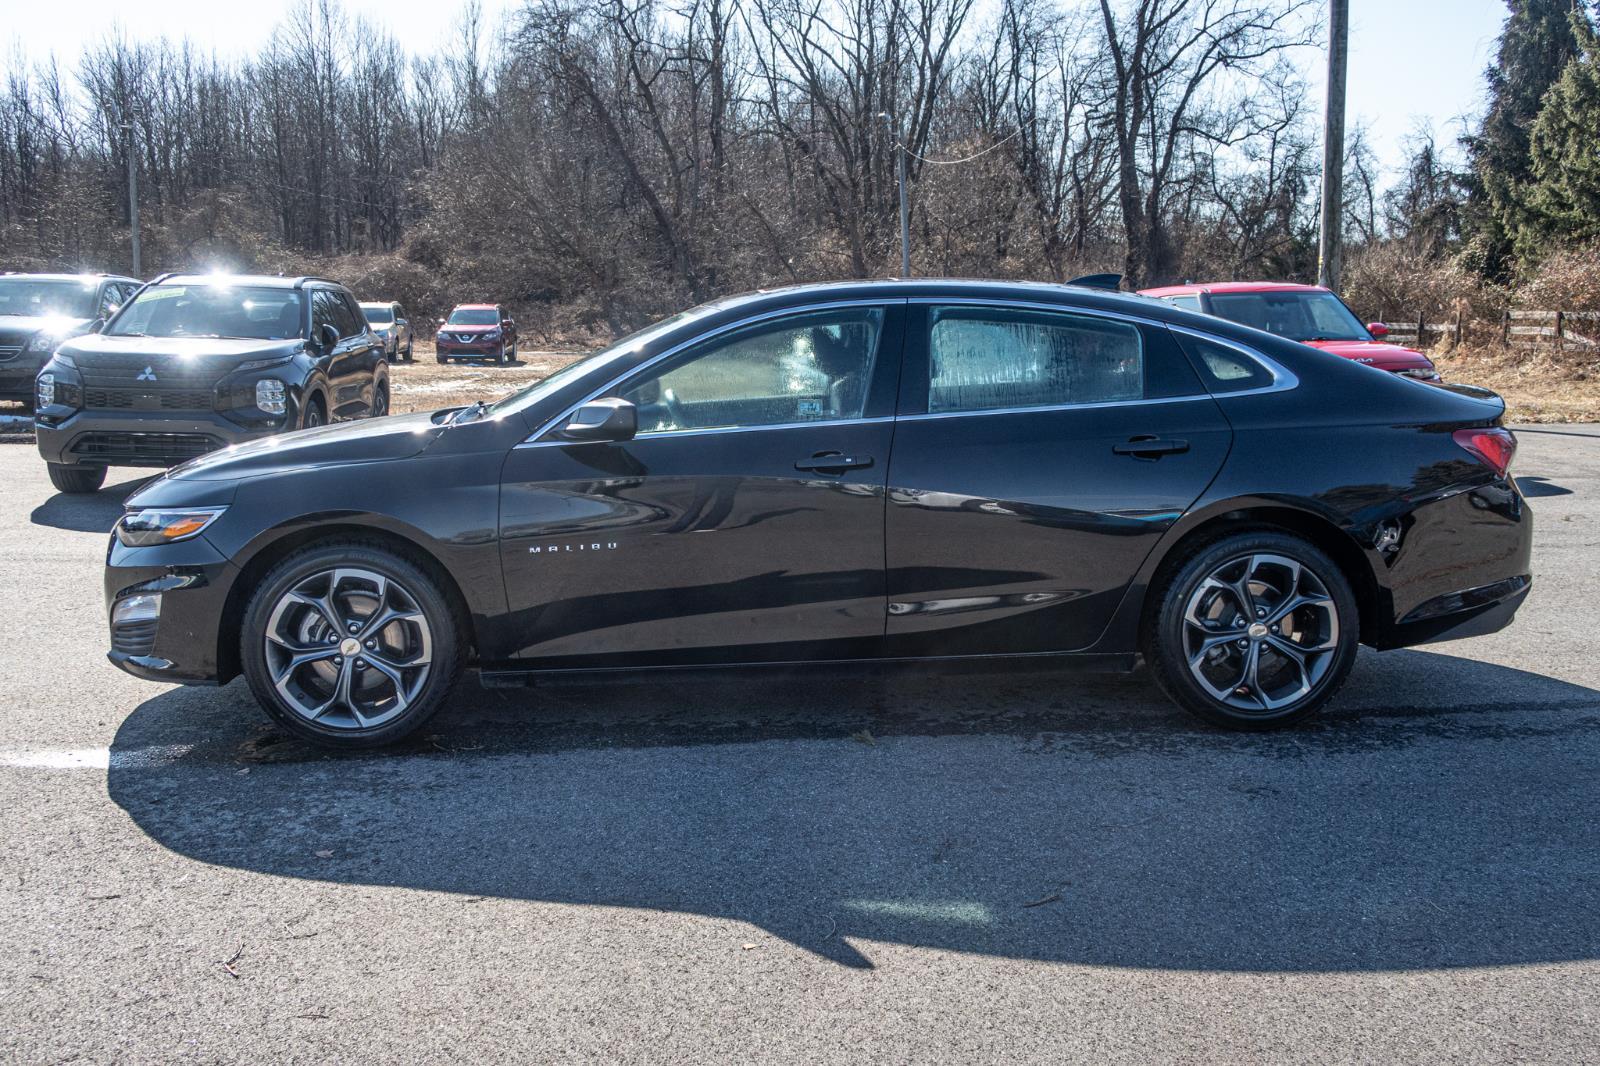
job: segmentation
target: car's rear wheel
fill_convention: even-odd
[[[1300,537],[1274,532],[1233,534],[1206,545],[1168,573],[1158,587],[1155,611],[1145,624],[1144,652],[1162,688],[1180,705],[1210,722],[1230,728],[1256,730],[1285,726],[1307,718],[1321,708],[1341,686],[1355,660],[1359,637],[1359,615],[1352,588],[1340,569],[1326,554]]]
[[[440,708],[460,673],[463,641],[458,617],[436,579],[412,562],[378,545],[352,541],[313,546],[294,554],[275,566],[256,587],[241,625],[241,663],[253,694],[271,719],[297,735],[320,744],[344,748],[366,748],[392,743],[416,731]]]
[[[408,339],[404,354],[404,361],[409,363],[414,361],[414,339]]]
[[[72,465],[47,462],[47,471],[52,485],[59,491],[72,494],[89,494],[98,491],[103,485],[107,475],[107,467],[103,465]]]
[[[386,382],[380,381],[375,384],[372,404],[369,417],[381,417],[387,415],[389,411],[389,390]]]

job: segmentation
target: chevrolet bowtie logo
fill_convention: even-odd
[[[137,381],[148,381],[153,382],[158,379],[154,372],[152,366],[146,366],[143,370],[136,378]]]

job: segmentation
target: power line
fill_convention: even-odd
[[[971,155],[956,159],[933,159],[918,154],[902,143],[897,143],[897,147],[909,155],[926,164],[941,166],[948,165],[957,165],[973,161],[994,151],[1016,137],[1020,133],[1020,129],[1014,131],[985,149]]]

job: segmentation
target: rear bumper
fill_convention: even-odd
[[[1508,627],[1532,588],[1532,575],[1521,575],[1488,585],[1444,595],[1420,607],[1391,628],[1385,647],[1402,647],[1492,634]]]
[[[243,426],[216,412],[186,412],[165,417],[137,411],[124,412],[91,410],[79,412],[57,422],[37,421],[35,429],[40,454],[48,462],[70,465],[105,465],[147,467],[169,467],[222,447],[283,432],[288,425],[274,425],[257,428]]]

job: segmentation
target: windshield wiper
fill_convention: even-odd
[[[477,400],[458,411],[450,420],[448,424],[452,425],[478,419],[487,411],[489,404],[482,400]]]

